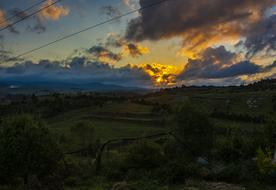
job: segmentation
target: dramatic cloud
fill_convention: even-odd
[[[176,73],[175,69],[171,66],[158,64],[156,63],[152,63],[154,64],[147,64],[142,66],[145,72],[149,74],[155,82],[155,85],[160,86],[164,86],[175,85],[176,83]]]
[[[245,75],[249,75],[256,74],[264,72],[268,72],[275,68],[276,64],[271,65],[263,67],[255,64],[247,60],[245,61],[237,61],[237,56],[233,53],[226,50],[224,46],[221,46],[217,48],[209,48],[202,54],[201,59],[189,60],[182,73],[177,77],[182,80],[193,79],[214,79],[231,77],[235,77]]]
[[[106,48],[102,46],[101,46],[97,45],[99,46],[94,46],[87,50],[88,53],[93,55],[94,56],[99,60],[101,61],[102,60],[104,61],[106,59],[113,61],[120,61],[122,58],[121,54],[117,54],[112,52]]]
[[[149,49],[137,43],[137,44],[129,42],[128,42],[123,38],[119,35],[113,34],[109,34],[105,43],[101,43],[83,51],[78,51],[76,52],[81,54],[78,55],[83,55],[92,59],[99,62],[112,63],[112,64],[116,63],[120,61],[124,58],[128,56],[135,58],[142,56],[149,53]]]
[[[26,81],[30,80],[43,81],[63,81],[78,83],[89,83],[98,82],[108,84],[112,84],[128,86],[151,86],[152,82],[151,77],[141,68],[134,66],[127,65],[127,66],[116,68],[108,64],[99,62],[90,62],[87,58],[83,57],[74,57],[72,60],[65,64],[57,61],[52,62],[48,60],[43,60],[38,63],[34,63],[29,61],[18,64],[8,67],[0,67],[0,78],[15,80]]]
[[[125,47],[125,52],[133,57],[137,57],[141,56],[145,54],[148,54],[149,50],[146,48],[138,44],[130,43],[128,43]]]
[[[141,44],[129,42],[125,39],[119,35],[111,34],[110,34],[107,39],[107,41],[105,45],[108,47],[121,48],[123,48],[122,53],[122,55],[127,56],[129,55],[133,57],[138,57],[149,53],[149,49],[147,47],[143,47]]]
[[[54,5],[40,12],[39,16],[44,19],[51,20],[59,20],[62,16],[66,16],[68,15],[70,11],[68,7]],[[52,0],[48,0],[43,6],[43,7],[51,5],[54,1]]]
[[[242,43],[247,49],[248,51],[247,56],[251,57],[257,53],[265,50],[268,53],[276,50],[276,15],[273,15],[252,26],[251,30],[248,32],[247,37],[244,43]]]
[[[276,3],[275,0],[204,0],[172,0],[163,3],[150,9],[145,9],[141,12],[141,16],[130,21],[126,33],[126,39],[137,41],[148,40],[156,40],[178,36],[183,37],[183,45],[188,56],[190,52],[197,53],[202,51],[207,47],[223,40],[237,40],[242,36],[246,35],[248,28],[261,21],[266,10]],[[153,3],[160,2],[159,0],[147,1],[149,0],[140,0],[140,7],[146,7]]]

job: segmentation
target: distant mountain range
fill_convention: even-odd
[[[53,93],[57,92],[60,93],[65,93],[88,92],[142,92],[148,92],[152,90],[150,89],[135,87],[129,87],[117,85],[110,84],[96,83],[91,83],[81,84],[66,82],[57,82],[55,81],[51,82],[31,81],[33,82],[27,81],[22,82],[18,81],[7,81],[1,82],[0,80],[0,94],[40,94],[40,95]]]
[[[153,92],[158,89],[143,88],[137,87],[130,87],[118,85],[111,84],[95,83],[77,83],[57,81],[22,81],[0,81],[0,95],[11,94],[30,94],[45,95],[53,93],[67,93],[90,92],[127,92],[144,93]],[[245,86],[241,85],[242,86],[231,86],[227,87],[221,86],[222,87],[216,86],[186,86],[164,89],[165,90],[170,91],[189,90],[196,89],[200,90],[218,88],[244,89],[259,90],[272,89],[276,89],[276,79],[265,79],[267,80],[262,80]]]

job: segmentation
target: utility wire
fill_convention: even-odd
[[[89,30],[91,30],[100,26],[111,22],[117,20],[121,18],[143,10],[151,8],[161,4],[168,1],[174,1],[172,0],[161,0],[161,1],[154,3],[150,4],[147,6],[142,7],[138,9],[133,10],[124,14],[122,14],[118,16],[114,17],[110,19],[99,23],[88,27],[78,31],[65,36],[48,43],[45,44],[33,49],[27,51],[23,53],[18,55],[15,57],[16,59],[31,53],[41,49],[47,47],[56,43],[72,37],[81,33],[85,32]]]
[[[44,10],[47,9],[52,6],[60,2],[62,0],[56,0],[56,1],[48,5],[43,7],[32,13],[27,15],[27,16],[24,17],[20,19],[19,20],[7,25],[7,26],[4,27],[0,29],[0,32],[9,28],[25,20],[30,17],[35,15]]]
[[[15,14],[5,19],[5,21],[1,22],[0,21],[0,26],[4,24],[4,22],[5,24],[7,20],[8,21],[18,17],[20,14],[20,13],[24,13],[30,11],[28,10],[32,10],[35,6],[36,7],[41,4],[47,1],[48,0],[43,0],[39,2],[38,2],[23,10],[18,13]]]

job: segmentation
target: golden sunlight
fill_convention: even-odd
[[[152,78],[156,86],[170,86],[175,84],[176,82],[176,76],[179,71],[180,70],[175,67],[167,65],[163,65],[156,63],[152,63],[154,64],[146,64],[142,66],[142,67],[146,73],[148,73]]]

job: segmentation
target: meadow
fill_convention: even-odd
[[[24,167],[13,168],[20,162],[8,157],[12,154],[4,147],[0,147],[2,159],[0,161],[2,171],[8,171],[1,173],[1,189],[60,189],[126,190],[130,189],[145,190],[176,189],[174,190],[192,189],[275,189],[276,166],[272,164],[272,154],[274,146],[273,134],[276,130],[275,121],[276,117],[276,90],[269,88],[264,89],[244,87],[227,87],[223,88],[207,87],[185,87],[173,89],[166,89],[146,94],[120,93],[101,93],[55,94],[41,96],[27,95],[8,96],[1,101],[1,122],[2,144],[8,142],[24,144],[24,138],[17,142],[17,134],[29,135],[26,131],[29,126],[33,127],[30,131],[32,139],[38,134],[43,136],[45,132],[39,134],[40,126],[45,127],[50,137],[54,142],[61,156],[56,159],[53,171],[39,174],[40,168],[29,169]],[[51,155],[51,148],[45,140],[42,145],[44,162],[36,164],[54,163],[52,157],[48,162],[45,155]],[[25,157],[31,162],[41,154],[36,152],[26,153],[34,156]],[[4,137],[8,135],[15,135],[12,141]],[[19,128],[13,129],[16,125],[27,129],[23,132]],[[4,128],[10,128],[18,132],[12,133]]]

